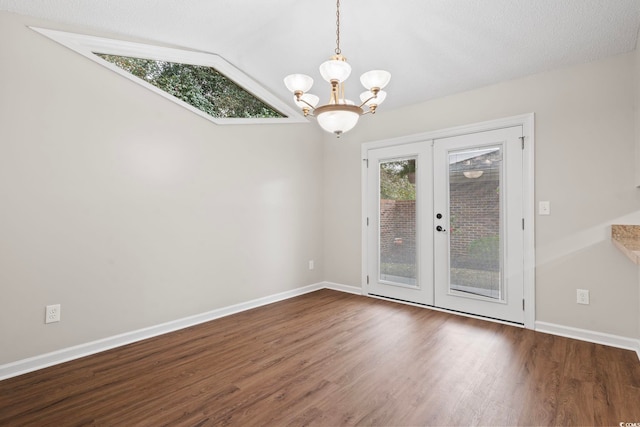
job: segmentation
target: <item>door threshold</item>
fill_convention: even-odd
[[[489,321],[495,323],[524,328],[524,323],[513,322],[495,318],[449,309],[439,307],[431,305],[413,302],[400,299],[373,294],[363,294],[369,297],[413,306],[430,309],[436,311],[482,320]]]

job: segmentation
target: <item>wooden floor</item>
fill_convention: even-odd
[[[179,426],[220,425],[256,426],[351,425],[399,426],[404,425],[619,425],[623,423],[640,423],[640,363],[635,352],[588,343],[430,310],[327,290],[306,295],[0,382],[0,426],[27,425]]]

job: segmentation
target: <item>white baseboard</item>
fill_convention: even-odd
[[[319,283],[229,306],[192,316],[98,340],[90,342],[6,364],[0,366],[0,380],[9,378],[104,351],[185,328],[258,307],[298,296],[324,288],[328,288],[346,292],[353,292],[353,287],[322,282]]]
[[[536,331],[580,340],[635,351],[640,359],[640,340],[631,338],[577,328],[539,321],[535,321],[535,328]]]
[[[361,295],[364,293],[361,287],[358,287],[330,282],[322,282],[322,287],[325,288],[352,294]]]

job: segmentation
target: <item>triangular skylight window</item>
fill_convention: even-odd
[[[36,31],[104,66],[144,86],[162,96],[218,124],[298,123],[307,121],[298,111],[272,94],[262,86],[222,58],[214,54],[103,38],[31,27]]]
[[[174,96],[194,107],[216,118],[279,118],[283,115],[248,92],[218,71],[211,67],[173,62],[96,53],[96,55],[169,94]]]

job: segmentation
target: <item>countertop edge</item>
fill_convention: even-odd
[[[628,257],[631,261],[637,265],[640,265],[640,226],[634,225],[612,225],[612,231],[611,235],[614,245]],[[623,232],[619,231],[624,228]]]

